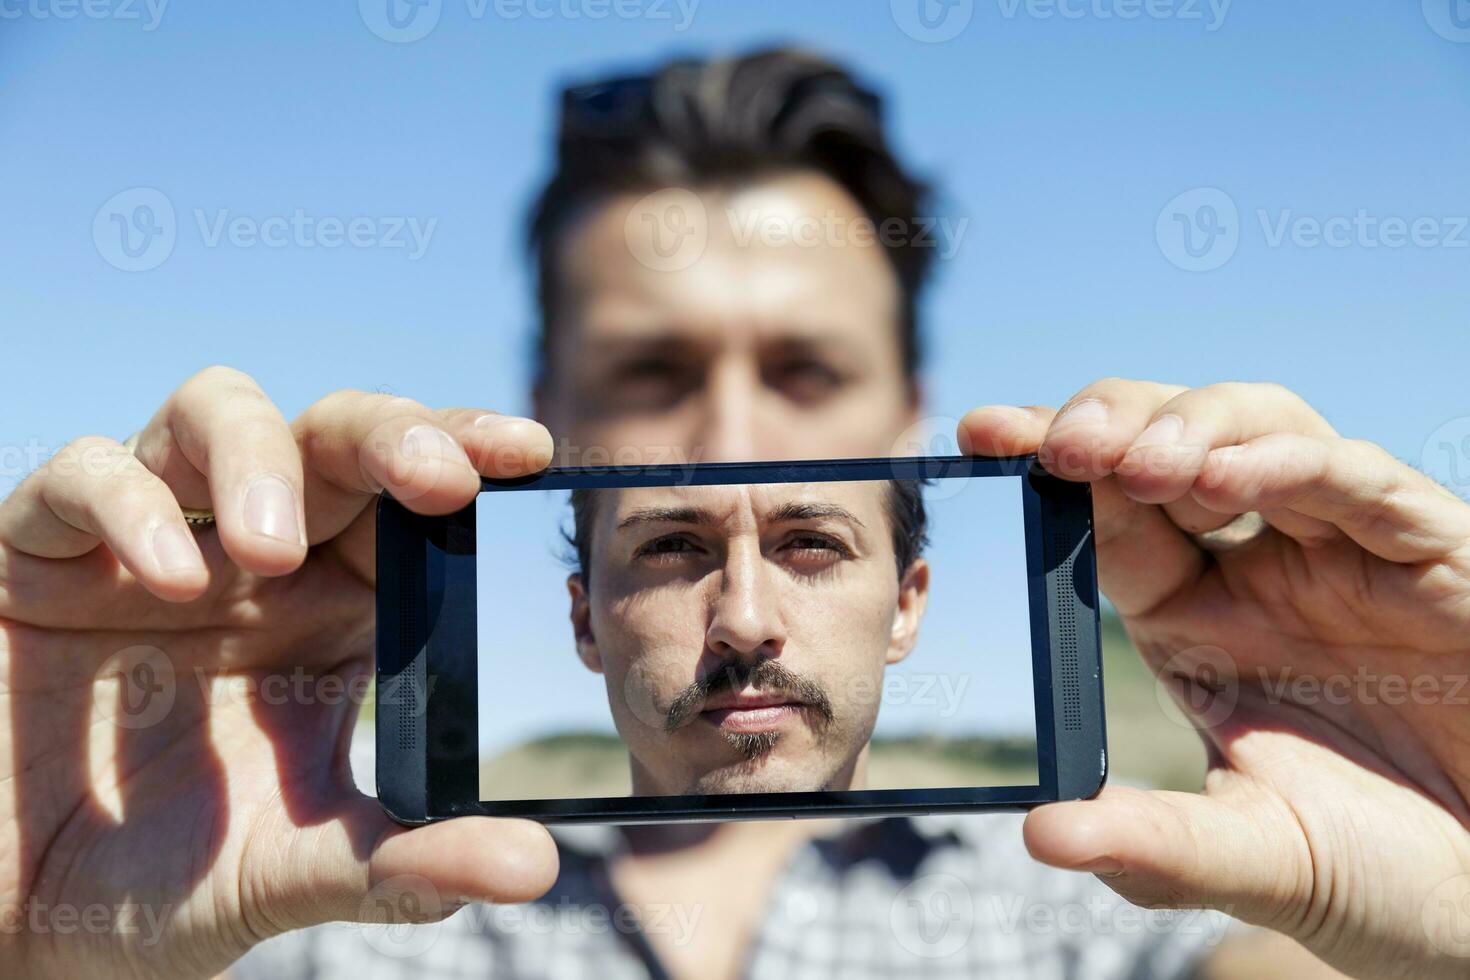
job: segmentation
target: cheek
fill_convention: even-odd
[[[593,605],[593,628],[610,682],[632,684],[657,692],[666,699],[692,682],[705,644],[705,605],[693,590],[670,588],[631,597],[615,597],[603,606]]]
[[[793,652],[802,651],[792,664],[793,669],[822,676],[830,685],[828,694],[836,698],[848,688],[846,681],[855,677],[869,679],[882,674],[890,641],[897,604],[897,589],[876,586],[844,588],[835,584],[827,589],[810,591],[791,611]]]

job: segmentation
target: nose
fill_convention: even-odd
[[[761,440],[757,430],[756,408],[759,395],[759,376],[757,368],[748,358],[731,352],[719,358],[710,368],[696,441],[706,461],[742,462],[757,459]]]
[[[750,540],[730,547],[707,628],[706,647],[722,658],[740,660],[760,659],[781,656],[787,637],[776,590],[771,579],[774,572],[761,555],[758,541]]]

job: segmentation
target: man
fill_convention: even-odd
[[[397,827],[352,787],[345,750],[356,711],[341,698],[261,699],[240,693],[289,671],[345,683],[371,666],[374,494],[386,486],[420,513],[452,512],[474,499],[480,473],[509,477],[544,467],[558,442],[567,461],[632,446],[652,462],[673,450],[710,459],[881,455],[919,416],[914,308],[926,252],[905,240],[800,247],[733,236],[750,219],[863,221],[921,213],[918,189],[887,153],[875,101],[840,70],[809,56],[772,52],[734,61],[668,65],[653,77],[569,93],[556,172],[536,216],[544,353],[535,421],[357,392],[330,394],[289,425],[249,377],[214,367],[183,383],[128,447],[98,436],[71,443],[0,504],[0,649],[6,676],[3,893],[26,908],[143,909],[159,929],[5,929],[2,963],[24,976],[201,975],[222,969],[266,938],[320,923],[414,912],[430,919],[469,901],[524,902],[547,891],[610,908],[699,909],[702,927],[674,938],[655,930],[473,929],[455,915],[420,958],[394,960],[353,935],[354,947],[309,932],[277,962],[322,975],[494,973],[673,976],[876,973],[1063,976],[1177,975],[1204,942],[1180,930],[1083,929],[1030,913],[1094,907],[1094,878],[1044,871],[1020,854],[1015,826],[980,816],[948,828],[883,823],[812,841],[805,821],[625,833],[558,856],[544,828],[518,821],[465,818],[414,829]],[[1042,862],[1095,875],[1134,903],[1211,906],[1289,935],[1349,974],[1428,977],[1461,975],[1463,885],[1470,870],[1470,717],[1455,699],[1311,698],[1300,683],[1266,690],[1259,671],[1324,682],[1361,672],[1451,683],[1470,671],[1470,507],[1376,447],[1343,438],[1297,397],[1275,385],[1180,386],[1108,379],[1086,386],[1061,408],[979,407],[960,423],[961,446],[976,453],[1039,452],[1056,474],[1093,484],[1101,582],[1150,666],[1179,675],[1216,647],[1233,654],[1236,704],[1228,716],[1199,718],[1211,759],[1204,793],[1153,793],[1122,787],[1027,814],[1024,844]],[[134,728],[113,721],[119,662],[155,688],[170,667],[183,678],[166,713]],[[651,229],[690,231],[700,254],[675,274],[659,269]],[[646,221],[648,194],[687,194]],[[214,526],[192,531],[181,508],[211,510]],[[961,883],[974,907],[951,900]]]
[[[576,492],[573,504],[579,568],[568,580],[577,653],[587,668],[604,676],[615,725],[630,753],[632,794],[642,796],[866,789],[867,757],[886,669],[912,652],[927,601],[930,567],[920,555],[924,533],[922,489],[913,481],[652,488]]]

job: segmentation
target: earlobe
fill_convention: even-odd
[[[579,658],[587,668],[595,673],[602,673],[603,668],[599,651],[592,631],[590,603],[584,583],[580,574],[571,574],[566,581],[571,603],[569,616],[573,632],[576,649]]]
[[[895,614],[886,663],[890,665],[897,663],[909,655],[916,645],[921,621],[927,606],[930,576],[930,570],[927,561],[921,558],[911,564],[900,582],[897,608]]]

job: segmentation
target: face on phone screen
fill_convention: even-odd
[[[983,477],[920,481],[898,480],[498,492],[481,494],[476,505],[480,797],[507,800],[1031,785],[1038,781],[1032,633],[1020,477]]]

